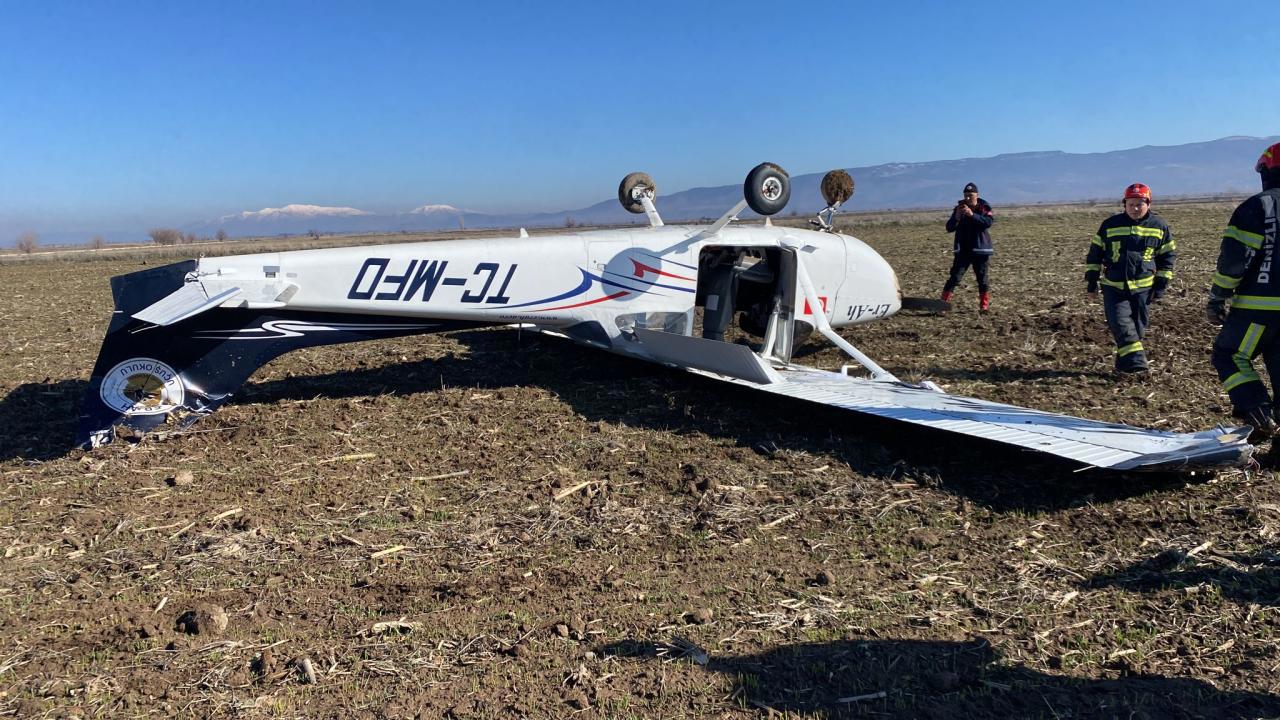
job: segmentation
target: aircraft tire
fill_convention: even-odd
[[[641,172],[633,172],[624,177],[620,184],[618,192],[618,199],[623,208],[629,212],[637,214],[646,212],[642,203],[633,197],[633,192],[635,188],[642,185],[647,187],[656,194],[656,185],[648,174]]]
[[[744,196],[750,208],[759,215],[768,216],[778,213],[786,206],[790,197],[790,188],[789,175],[778,165],[766,162],[755,167],[748,174],[744,183]]]
[[[830,171],[824,175],[820,186],[823,197],[829,208],[845,202],[854,195],[855,184],[848,172],[842,169]]]

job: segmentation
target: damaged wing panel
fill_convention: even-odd
[[[1245,441],[1251,428],[1221,428],[1195,433],[1178,433],[1096,421],[943,393],[899,382],[875,382],[793,365],[783,372],[783,382],[761,385],[719,376],[714,377],[774,394],[1011,445],[1068,459],[1085,465],[1123,471],[1167,471],[1236,466],[1247,462],[1254,448]]]
[[[235,287],[208,298],[199,283],[184,281],[196,263],[185,262],[117,277],[112,280],[116,309],[94,366],[79,422],[77,444],[93,447],[108,440],[117,424],[148,432],[164,425],[182,428],[224,404],[258,368],[280,355],[299,348],[476,327],[487,323],[340,313],[298,312],[278,309],[216,308]]]

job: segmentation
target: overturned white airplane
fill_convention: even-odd
[[[744,199],[709,226],[664,225],[655,206],[655,185],[647,175],[635,172],[622,181],[618,197],[626,210],[647,214],[650,226],[530,237],[477,239],[269,253],[192,260],[112,278],[115,310],[86,394],[78,441],[92,447],[111,440],[117,425],[142,431],[185,426],[219,408],[262,365],[283,353],[304,347],[496,325],[518,325],[567,338],[582,345],[679,368],[752,389],[1048,453],[1089,466],[1119,470],[1164,471],[1236,466],[1249,462],[1248,426],[1185,434],[1094,421],[947,394],[931,383],[904,383],[860,352],[833,329],[891,317],[904,304],[896,275],[886,261],[859,239],[833,231],[832,216],[853,193],[853,182],[843,170],[830,172],[821,185],[828,206],[807,229],[733,223],[746,207],[767,218],[783,209],[791,195],[788,175],[767,162],[753,169],[744,183]],[[859,377],[797,365],[790,360],[797,340],[815,331],[842,348],[870,375]],[[763,338],[758,350],[722,339],[735,314],[743,330]],[[700,337],[694,335],[699,306],[703,310]]]

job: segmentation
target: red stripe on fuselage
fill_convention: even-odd
[[[690,281],[694,281],[696,279],[688,277],[666,272],[641,263],[632,258],[634,269],[634,273],[635,277],[643,277],[645,271],[661,276]]]
[[[556,307],[533,310],[535,312],[539,312],[560,310],[569,309],[586,306],[618,298],[628,294],[631,291],[622,291],[600,298],[575,304],[560,306]]]

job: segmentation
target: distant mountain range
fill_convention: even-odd
[[[1257,192],[1259,185],[1251,167],[1263,149],[1280,138],[1230,137],[1207,142],[1170,146],[1149,146],[1109,152],[1080,154],[1057,151],[1018,153],[978,158],[846,168],[856,181],[856,194],[844,208],[851,211],[945,207],[957,200],[964,183],[975,182],[986,199],[996,205],[1062,202],[1118,198],[1127,184],[1141,181],[1151,186],[1157,198]],[[379,214],[348,207],[327,207],[301,204],[244,212],[182,227],[182,231],[210,237],[220,229],[233,237],[286,234],[424,231],[458,228],[523,227],[644,223],[644,217],[625,212],[613,197],[591,206],[555,212],[497,214],[468,211],[445,204],[427,204],[404,212]],[[663,194],[660,168],[655,168],[660,212],[668,222],[717,217],[741,199],[741,182]],[[813,214],[823,207],[818,187],[823,172],[792,176],[792,199],[785,213]]]
[[[1280,137],[1236,137],[1174,146],[1150,146],[1100,153],[1033,152],[951,160],[846,168],[856,180],[856,193],[844,209],[852,211],[946,207],[958,199],[965,182],[976,182],[987,200],[998,206],[1119,198],[1123,188],[1134,181],[1151,185],[1157,199],[1224,194],[1250,194],[1259,190],[1258,177],[1251,169],[1261,151]],[[564,227],[568,225],[645,224],[645,217],[624,212],[609,188],[600,188],[607,199],[587,207],[543,213],[481,213],[440,203],[425,204],[402,212],[376,213],[355,208],[295,204],[242,212],[181,226],[182,232],[210,238],[220,230],[233,237],[338,233],[413,232],[464,228]],[[665,194],[661,168],[644,168],[653,174],[659,186],[658,208],[667,222],[717,218],[741,198],[741,181]],[[811,215],[823,207],[818,188],[822,173],[792,175],[792,198],[784,214]],[[85,244],[93,232],[39,231],[40,245]],[[100,233],[111,242],[135,242],[145,240],[146,227],[121,229]],[[20,227],[0,238],[0,243],[15,243]]]

